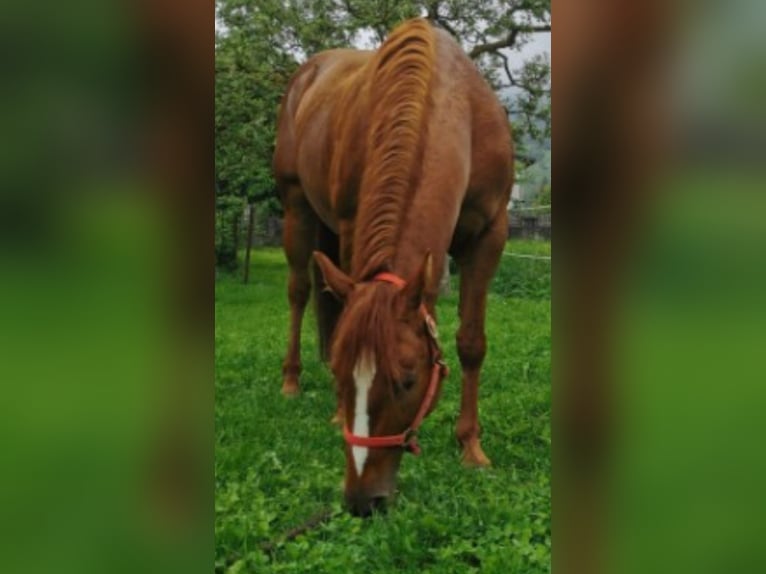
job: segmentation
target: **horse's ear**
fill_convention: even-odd
[[[327,256],[318,251],[313,251],[314,258],[319,267],[328,290],[340,300],[344,301],[353,289],[354,285],[353,280],[340,270],[336,266]]]
[[[432,284],[433,266],[433,258],[431,252],[427,251],[423,262],[419,270],[415,276],[408,281],[403,291],[403,295],[406,299],[408,307],[413,310],[418,309],[422,303],[424,292],[428,286]]]

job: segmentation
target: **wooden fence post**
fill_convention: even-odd
[[[443,273],[439,285],[439,295],[448,295],[450,291],[450,283],[449,260],[449,255],[445,259],[445,263]]]
[[[253,237],[254,219],[254,204],[248,204],[248,222],[247,239],[244,269],[244,283],[247,284],[249,280],[250,260],[251,249]]]

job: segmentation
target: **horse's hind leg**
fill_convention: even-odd
[[[290,396],[300,393],[299,376],[301,371],[300,352],[300,340],[301,326],[305,308],[310,296],[311,286],[309,267],[316,236],[317,218],[307,201],[299,185],[291,185],[286,188],[283,201],[285,212],[283,244],[289,267],[288,296],[290,307],[290,324],[287,353],[283,365],[283,379],[282,394]]]
[[[463,463],[469,466],[486,466],[491,463],[481,448],[479,439],[480,427],[478,417],[478,391],[480,371],[486,351],[485,318],[487,291],[502,253],[507,235],[507,214],[503,210],[487,230],[475,240],[454,255],[460,272],[460,301],[459,305],[460,325],[456,338],[459,357],[463,373],[461,407],[456,429],[456,435],[463,448]]]

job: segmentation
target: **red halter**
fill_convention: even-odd
[[[401,447],[417,456],[421,452],[417,440],[417,430],[428,412],[434,400],[440,381],[448,375],[448,368],[441,358],[441,352],[438,345],[435,322],[425,305],[421,304],[420,311],[426,325],[429,338],[429,345],[433,359],[433,363],[429,385],[422,403],[413,421],[405,431],[399,434],[382,436],[368,437],[359,436],[352,434],[347,425],[344,425],[344,438],[348,445],[373,448],[380,448]],[[407,284],[403,279],[393,273],[380,273],[373,277],[373,281],[381,281],[390,283],[402,289]]]

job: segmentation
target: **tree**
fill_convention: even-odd
[[[216,0],[216,13],[218,27],[216,45],[216,170],[217,193],[257,203],[262,212],[278,212],[271,169],[278,103],[292,72],[309,56],[324,49],[351,45],[373,47],[379,45],[395,25],[408,18],[425,15],[457,39],[504,102],[513,119],[514,131],[522,161],[528,163],[534,160],[524,154],[526,142],[547,140],[550,136],[550,65],[547,57],[539,56],[528,61],[519,69],[511,69],[512,54],[519,51],[535,34],[551,32],[550,0],[284,0]]]
[[[216,228],[215,247],[217,265],[233,271],[237,266],[237,251],[240,244],[239,235],[242,229],[239,223],[246,204],[258,205],[260,213],[265,215],[279,213],[280,207],[275,193],[271,169],[279,101],[290,76],[297,66],[296,60],[273,45],[265,34],[252,34],[247,27],[228,29],[226,34],[217,37],[215,60],[215,98]]]

